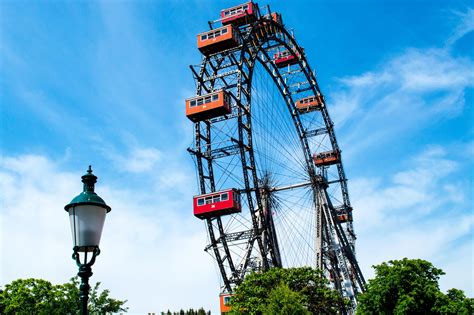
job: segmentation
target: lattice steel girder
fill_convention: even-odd
[[[312,137],[320,135],[326,134],[328,133],[328,129],[325,127],[321,128],[319,128],[314,130],[304,131],[304,135],[307,137]]]
[[[221,122],[227,120],[236,118],[239,114],[237,113],[232,113],[232,114],[214,118],[210,120],[209,120],[211,124]],[[234,108],[233,109],[234,111]]]
[[[224,239],[229,243],[233,243],[237,242],[248,241],[247,240],[255,237],[255,231],[253,230],[248,230],[244,231],[231,233],[228,233],[220,236],[214,243],[210,244],[205,247],[205,251],[207,251],[213,247],[215,245],[222,243]]]
[[[299,88],[296,90],[289,92],[293,95],[308,91],[312,90],[313,88],[310,86],[309,86],[305,88]]]
[[[297,74],[299,74],[303,72],[303,70],[299,68],[291,70],[290,71],[281,73],[281,75],[283,78]]]
[[[203,82],[206,82],[218,79],[222,79],[228,76],[234,75],[235,74],[239,72],[239,70],[232,70],[227,72],[213,75],[203,80]]]

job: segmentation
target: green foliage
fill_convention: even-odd
[[[43,314],[54,313],[54,310],[61,307],[61,299],[58,291],[50,282],[39,279],[28,279],[24,280],[20,279],[6,285],[0,296],[0,308],[4,314],[25,313],[32,313]]]
[[[438,298],[433,308],[433,312],[437,314],[456,315],[470,315],[474,313],[474,299],[466,297],[463,291],[454,288],[449,290],[448,290],[447,294],[439,293]]]
[[[406,258],[400,261],[396,260],[374,266],[376,277],[370,280],[367,286],[367,291],[359,297],[358,314],[393,314],[422,313],[427,310],[430,310],[434,305],[439,291],[438,282],[439,276],[444,274],[443,270],[435,268],[431,263],[418,259],[411,260]]]
[[[78,314],[80,306],[79,297],[79,282],[77,278],[72,278],[69,282],[62,285],[52,285],[48,280],[32,279],[19,279],[5,285],[5,289],[0,292],[0,314]],[[91,292],[88,306],[91,313],[98,313],[103,314],[107,312],[126,312],[127,308],[122,307],[127,301],[116,300],[109,297],[109,289],[99,293],[100,281],[94,287]]]
[[[376,274],[375,278],[369,281],[365,292],[358,297],[358,303],[357,314],[472,314],[472,309],[473,299],[469,299],[465,297],[463,292],[456,289],[451,289],[445,296],[439,289],[438,281],[440,276],[445,274],[442,270],[434,267],[430,262],[419,259],[409,259],[405,258],[402,260],[394,260],[374,266]]]
[[[268,297],[265,312],[264,310],[263,315],[285,315],[289,314],[296,315],[310,315],[310,313],[305,306],[306,299],[302,294],[291,290],[287,284],[280,284],[271,291]]]
[[[126,312],[127,308],[122,307],[126,301],[122,301],[111,298],[109,296],[110,291],[107,289],[101,292],[99,290],[100,282],[97,282],[91,291],[89,299],[89,313],[96,313],[100,314],[111,313],[122,311]]]
[[[278,305],[275,297],[279,296],[291,302],[291,307],[298,309],[299,306],[303,306],[302,313],[296,314],[306,314],[304,311],[314,314],[320,313],[331,314],[335,314],[344,306],[344,301],[337,292],[329,288],[327,280],[323,277],[321,272],[309,267],[283,269],[281,268],[272,268],[265,272],[261,273],[253,273],[247,276],[241,284],[236,288],[235,293],[231,300],[232,309],[234,314],[269,314],[265,312],[271,307],[275,307]]]

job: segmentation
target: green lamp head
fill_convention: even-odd
[[[82,176],[82,182],[84,183],[83,192],[74,198],[70,203],[65,206],[65,209],[69,214],[74,247],[81,251],[88,252],[92,251],[99,246],[101,236],[106,214],[111,211],[111,207],[106,204],[103,199],[94,192],[94,188],[97,178],[93,173],[90,165],[86,174]]]

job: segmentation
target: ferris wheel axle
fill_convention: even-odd
[[[279,191],[290,190],[307,186],[310,186],[312,183],[309,181],[305,182],[304,182],[296,184],[284,186],[277,187],[273,187],[268,190],[272,192],[276,191]]]

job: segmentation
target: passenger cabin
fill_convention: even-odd
[[[300,59],[300,54],[297,52],[291,52],[288,50],[284,50],[286,51],[279,52],[274,54],[274,62],[277,67],[280,68],[284,67],[298,63],[299,57]]]
[[[281,14],[280,14],[276,12],[272,12],[271,14],[267,14],[263,17],[266,19],[272,20],[277,23],[280,24],[282,24],[282,21]],[[261,25],[265,25],[263,26],[269,25],[271,24],[265,21],[260,24]]]
[[[318,153],[313,155],[313,159],[316,166],[325,166],[335,164],[340,162],[340,152],[338,151],[326,151],[328,152],[324,152]]]
[[[276,12],[273,12],[269,15],[271,15],[271,19],[275,22],[282,25],[283,24],[281,14],[280,14]]]
[[[231,113],[231,103],[229,94],[224,90],[220,90],[215,92],[201,96],[197,96],[190,98],[186,99],[186,114],[187,118],[194,122],[202,121],[205,120],[225,115]]]
[[[204,219],[241,212],[240,192],[236,189],[230,189],[202,195],[194,196],[193,200],[194,214],[197,218]]]
[[[197,39],[198,44],[198,48],[202,54],[207,56],[211,54],[220,52],[221,51],[239,46],[241,42],[240,35],[238,31],[232,25],[228,25],[216,29],[198,34]]]
[[[220,312],[223,313],[227,313],[231,311],[230,302],[230,300],[233,295],[231,294],[220,294]]]
[[[315,110],[319,110],[322,108],[323,104],[323,96],[321,95],[312,95],[314,96],[307,97],[296,101],[296,109],[297,109],[299,113],[303,113],[310,112]]]
[[[351,222],[353,221],[352,212],[352,207],[342,206],[337,208],[336,207],[337,214],[337,218],[340,223]]]
[[[279,30],[271,23],[267,21],[264,21],[259,24],[255,31],[256,36],[258,40],[267,36],[275,35],[275,34],[279,33]],[[277,23],[278,24],[282,24],[281,14],[274,12],[271,13],[264,16],[265,19],[270,19]]]
[[[349,213],[345,212],[346,213],[339,213],[337,216],[339,222],[342,223],[351,222],[353,221],[352,214],[353,213]]]
[[[257,13],[258,9],[257,5],[251,1],[246,3],[226,9],[221,10],[221,21],[223,25],[231,24],[237,26],[253,23],[257,18]]]

